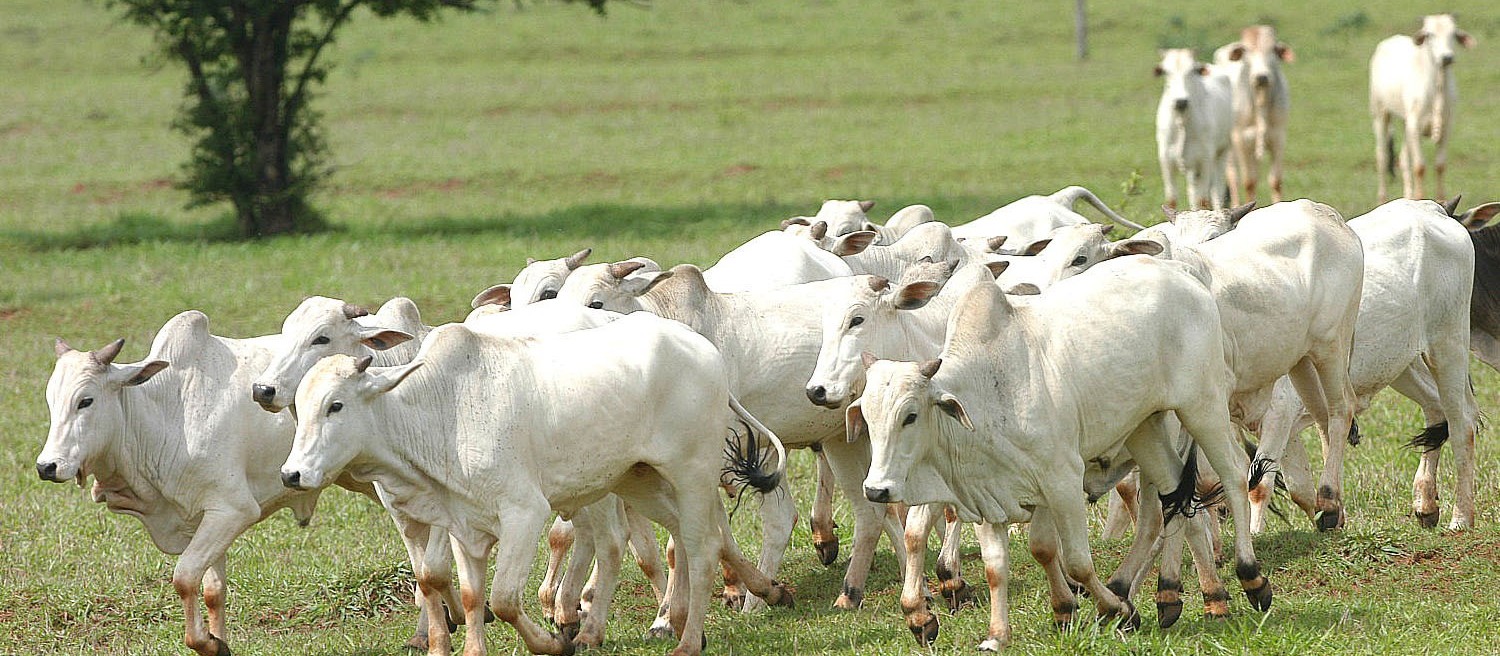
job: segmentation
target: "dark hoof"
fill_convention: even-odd
[[[1070,590],[1075,596],[1088,597],[1088,593],[1087,589],[1083,584],[1072,579],[1064,577],[1066,584]]]
[[[726,607],[735,610],[742,610],[745,602],[745,598],[743,594],[726,590],[723,596],[723,600]]]
[[[675,631],[668,625],[664,626],[654,626],[649,629],[647,635],[647,639],[652,640],[676,640]]]
[[[929,647],[934,643],[938,636],[939,632],[939,623],[935,615],[928,613],[926,621],[919,624],[913,624],[909,623],[909,628],[919,645],[923,647]]]
[[[573,656],[578,648],[572,640],[572,636],[576,636],[576,626],[574,626],[574,630],[572,635],[555,635],[556,638],[562,642],[562,648],[560,654],[562,656]]]
[[[1431,513],[1414,513],[1420,527],[1427,529],[1432,529],[1438,526],[1440,518],[1440,511],[1435,511]]]
[[[795,599],[792,590],[782,583],[778,582],[773,582],[770,596],[765,599],[768,606],[775,607],[795,608]]]
[[[1323,511],[1318,512],[1315,519],[1318,531],[1326,531],[1339,529],[1343,528],[1345,521],[1345,516],[1342,508],[1337,510]]]
[[[1117,627],[1120,632],[1133,632],[1139,629],[1141,622],[1141,617],[1133,605],[1127,599],[1121,599],[1125,610],[1121,613],[1108,613],[1100,616],[1100,620],[1103,624],[1118,619],[1119,621]]]
[[[452,610],[444,603],[442,603],[443,613],[448,630],[450,634],[455,633],[459,625],[455,619]]]
[[[814,545],[821,563],[825,566],[833,566],[837,560],[839,553],[839,543],[836,539],[828,542],[818,542]]]
[[[413,636],[404,646],[409,651],[417,653],[427,653],[429,645],[428,637],[424,635]]]
[[[486,624],[492,623],[496,621],[496,617],[491,609],[487,606],[485,609],[484,622]]]
[[[563,624],[559,627],[558,638],[567,643],[572,643],[579,633],[581,626],[581,622],[572,622]]]
[[[1180,619],[1183,609],[1183,603],[1180,601],[1165,603],[1161,602],[1157,602],[1158,619],[1158,626],[1162,629],[1167,629],[1171,627]]]
[[[975,605],[971,588],[966,581],[960,580],[958,586],[953,589],[943,589],[942,595],[951,613],[957,613],[962,607]]]
[[[1271,586],[1268,579],[1263,579],[1263,583],[1261,587],[1257,589],[1246,589],[1245,594],[1254,609],[1261,612],[1266,612],[1270,609],[1273,599],[1273,594]]]
[[[231,656],[231,651],[225,642],[216,636],[210,635],[210,642],[214,650],[214,656]]]

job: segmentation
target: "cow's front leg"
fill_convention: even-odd
[[[904,536],[906,564],[900,603],[908,627],[920,645],[928,648],[935,640],[939,631],[939,621],[931,609],[924,571],[928,537],[933,521],[933,505],[912,505],[908,510]]]
[[[240,534],[259,519],[259,507],[251,501],[242,508],[207,511],[187,547],[179,558],[173,572],[172,583],[183,604],[186,628],[184,641],[187,647],[204,656],[226,656],[231,653],[222,634],[216,635],[206,627],[199,612],[199,596],[204,584],[205,574],[214,566],[221,566],[228,547]],[[223,597],[222,571],[215,577],[220,579],[219,591],[219,616],[222,624]]]
[[[990,609],[988,635],[979,645],[980,651],[1000,651],[1010,643],[1011,629],[1008,617],[1008,556],[1009,536],[1005,526],[986,523],[975,524],[975,529],[984,563],[986,580],[990,595]]]
[[[862,440],[853,444],[838,440],[832,440],[825,444],[825,451],[840,488],[854,510],[855,518],[855,534],[849,563],[840,597],[834,604],[836,608],[847,610],[858,609],[862,603],[866,582],[880,534],[885,529],[891,529],[898,535],[904,532],[899,521],[889,518],[885,504],[869,502],[864,495],[863,481],[868,472],[870,461],[868,441]],[[905,558],[903,541],[895,541],[893,545],[899,568],[904,569]]]
[[[839,552],[839,540],[836,530],[837,526],[833,519],[833,497],[835,485],[835,476],[820,446],[815,451],[817,466],[817,483],[815,499],[810,514],[810,529],[819,561],[826,566],[831,566],[836,562]]]
[[[1066,476],[1053,476],[1048,488],[1042,490],[1052,525],[1057,534],[1059,551],[1067,575],[1082,584],[1097,606],[1101,620],[1106,621],[1119,618],[1121,630],[1133,630],[1139,626],[1140,618],[1128,599],[1121,599],[1101,581],[1094,568],[1088,542],[1087,508],[1082,490],[1083,463],[1079,461],[1069,464],[1071,469]],[[1033,515],[1033,531],[1038,520]]]

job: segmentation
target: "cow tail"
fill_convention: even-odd
[[[1174,517],[1180,515],[1191,519],[1199,511],[1223,501],[1223,492],[1222,484],[1201,493],[1196,489],[1199,476],[1196,449],[1196,444],[1191,444],[1182,471],[1178,487],[1170,492],[1159,495],[1163,508],[1163,524],[1168,523]]]
[[[770,493],[778,487],[784,478],[787,462],[787,456],[784,445],[774,433],[746,410],[731,393],[729,400],[730,407],[746,434],[742,436],[732,428],[726,440],[725,456],[726,464],[723,471],[724,482],[743,491],[752,487],[763,494]],[[777,466],[771,470],[766,469],[770,454],[762,451],[759,436],[765,436],[774,450],[778,461]]]
[[[1083,200],[1109,219],[1118,224],[1134,230],[1143,230],[1145,226],[1138,224],[1123,217],[1107,205],[1087,188],[1075,185],[1067,187],[1051,195],[1050,198],[1072,210],[1077,200]]]

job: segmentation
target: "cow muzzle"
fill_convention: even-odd
[[[59,464],[55,461],[45,463],[37,462],[36,468],[39,478],[44,481],[57,482],[61,482],[64,480],[58,476]]]
[[[1186,98],[1179,98],[1174,101],[1173,106],[1174,111],[1178,112],[1182,112],[1186,111],[1189,105],[1189,100]]]
[[[1269,74],[1259,74],[1254,77],[1253,82],[1254,86],[1263,88],[1269,86]]]
[[[303,479],[301,471],[281,471],[281,480],[284,486],[290,489],[300,490],[304,490],[308,489]]]
[[[826,387],[821,385],[806,387],[805,392],[809,401],[816,405],[833,409],[838,409],[842,404],[842,399],[830,399],[828,395],[828,391]]]
[[[1454,56],[1450,54],[1446,55],[1443,55],[1440,59],[1441,66],[1446,67],[1451,66],[1454,61]]]
[[[865,495],[868,500],[875,503],[890,503],[892,500],[892,491],[888,488],[864,486]]]
[[[265,410],[271,412],[279,412],[281,408],[274,404],[277,389],[273,386],[258,384],[252,384],[252,399]]]

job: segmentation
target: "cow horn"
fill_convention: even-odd
[[[623,262],[617,262],[609,265],[607,269],[608,273],[616,279],[623,279],[641,268],[646,267],[644,263],[636,261],[625,261]]]
[[[1167,221],[1171,222],[1175,221],[1178,213],[1176,209],[1170,205],[1164,204],[1161,207]]]
[[[865,200],[857,202],[862,212],[868,212],[874,208],[876,203],[871,200]]]
[[[373,361],[373,356],[369,355],[364,355],[355,362],[355,369],[356,373],[363,373],[370,367]]]
[[[924,361],[918,365],[918,372],[925,378],[931,379],[938,371],[942,363],[941,358]]]
[[[90,353],[93,360],[98,363],[104,365],[110,365],[119,354],[125,342],[124,338],[120,338],[103,347]]]
[[[1460,193],[1443,203],[1442,206],[1446,214],[1451,218],[1462,218],[1457,213],[1457,209],[1461,200],[1462,194]]]
[[[990,252],[998,252],[999,250],[1007,240],[1009,236],[1003,235],[1001,236],[990,237],[986,240],[986,244]]]
[[[872,291],[878,292],[882,292],[889,288],[890,282],[887,278],[877,275],[873,275],[869,281],[869,284]]]
[[[570,256],[565,259],[565,264],[568,270],[573,270],[578,268],[590,255],[593,249],[589,248],[585,248]]]
[[[793,225],[799,225],[806,226],[810,225],[808,221],[805,217],[792,217],[781,221],[780,226],[783,230]]]
[[[821,240],[826,236],[828,229],[828,224],[824,221],[818,221],[810,226],[810,234],[813,240]]]
[[[1243,205],[1234,208],[1229,211],[1228,216],[1231,225],[1237,224],[1242,218],[1255,209],[1256,201],[1251,201]]]
[[[368,316],[369,312],[365,308],[355,305],[345,303],[342,308],[343,315],[348,319],[353,319],[359,317]]]
[[[54,347],[56,354],[59,358],[67,353],[72,352],[74,349],[65,342],[62,338],[59,337],[55,339]]]

